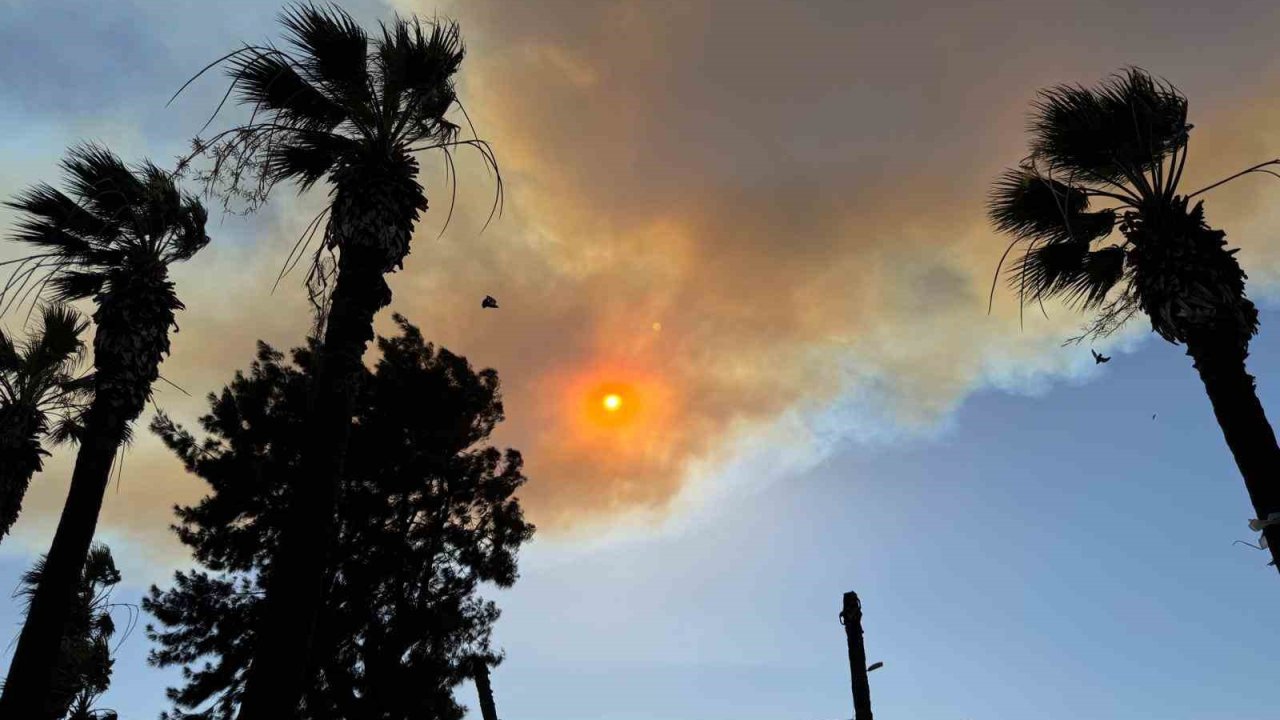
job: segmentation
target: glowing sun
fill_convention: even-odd
[[[654,404],[654,400],[663,396],[652,380],[641,378],[644,384],[639,384],[637,372],[626,373],[615,371],[610,373],[607,379],[599,377],[606,373],[601,372],[595,377],[588,377],[578,387],[570,389],[566,396],[573,404],[571,412],[584,436],[608,438],[611,443],[631,434],[650,432],[655,410],[663,406]],[[627,377],[625,381],[617,380],[619,376]]]

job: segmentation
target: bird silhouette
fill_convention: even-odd
[[[1095,364],[1100,364],[1105,363],[1110,361],[1111,357],[1102,355],[1096,351],[1091,349],[1091,352],[1095,360]]]
[[[486,295],[482,301],[482,308],[487,309],[491,308],[495,309],[499,308],[497,301],[492,296]]]

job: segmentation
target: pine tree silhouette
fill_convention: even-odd
[[[502,660],[489,641],[499,609],[477,593],[483,583],[509,587],[517,578],[517,550],[533,533],[514,494],[526,482],[519,453],[486,446],[488,435],[503,418],[498,378],[493,370],[474,371],[465,359],[426,343],[418,330],[397,314],[398,336],[377,339],[382,356],[374,371],[365,370],[356,391],[357,407],[335,520],[338,536],[300,718],[432,718],[460,720],[465,710],[453,697],[452,688],[471,675],[477,657],[491,666]],[[152,427],[192,471],[210,484],[210,494],[195,506],[178,508],[177,534],[205,569],[177,573],[171,589],[153,588],[143,606],[160,621],[147,632],[161,646],[151,654],[153,665],[185,667],[185,686],[169,690],[176,718],[195,711],[212,720],[231,720],[239,705],[282,529],[288,515],[288,495],[310,437],[305,417],[317,352],[314,344],[292,352],[292,364],[271,347],[260,345],[256,363],[211,400],[211,412],[200,420],[207,437],[201,440],[163,416]]]

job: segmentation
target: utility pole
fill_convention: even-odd
[[[872,715],[867,665],[862,626],[862,611],[857,594],[851,591],[843,594],[843,609],[839,616],[840,622],[844,627],[847,639],[854,710],[854,720],[872,720]]]
[[[483,720],[498,720],[495,704],[490,681],[489,670],[486,662],[482,658],[476,657],[473,662],[473,675],[479,698],[480,707]]]

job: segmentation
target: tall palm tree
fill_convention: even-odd
[[[231,195],[261,198],[278,182],[295,181],[303,192],[324,179],[330,184],[329,217],[310,280],[325,279],[320,252],[337,252],[336,275],[331,294],[318,302],[323,334],[309,424],[314,440],[304,457],[295,504],[266,582],[267,600],[239,716],[243,720],[288,717],[295,712],[304,691],[312,637],[334,536],[334,506],[347,448],[362,357],[373,334],[373,317],[392,300],[385,275],[403,266],[416,220],[429,205],[418,177],[417,151],[441,150],[451,170],[453,149],[466,146],[478,149],[490,169],[498,170],[486,142],[459,138],[459,127],[446,117],[458,105],[453,78],[465,54],[456,23],[398,18],[372,37],[341,8],[298,5],[281,14],[289,49],[249,45],[224,57],[237,98],[254,109],[249,122],[195,144],[215,159],[211,178],[230,178]]]
[[[1183,193],[1180,187],[1189,147],[1188,101],[1175,87],[1139,69],[1128,69],[1091,88],[1066,84],[1042,91],[1032,108],[1030,156],[1016,168],[1005,172],[994,184],[989,207],[993,225],[1014,238],[1004,256],[1020,247],[1020,256],[1011,268],[1010,281],[1026,304],[1055,296],[1095,316],[1082,338],[1109,334],[1140,313],[1149,318],[1153,331],[1170,343],[1184,345],[1202,381],[1261,524],[1273,558],[1280,561],[1280,449],[1246,368],[1249,344],[1258,327],[1258,311],[1245,295],[1245,276],[1222,232],[1207,225],[1200,195],[1239,176],[1271,170],[1280,160],[1267,161],[1200,190]]]
[[[78,376],[77,372],[83,360],[84,346],[81,336],[88,325],[77,312],[64,305],[48,305],[40,314],[40,324],[26,341],[20,343],[0,330],[0,541],[5,537],[18,517],[26,491],[34,474],[42,469],[44,457],[48,455],[42,444],[46,438],[58,441],[70,439],[74,432],[77,411],[83,407],[91,378]]]
[[[62,163],[67,176],[66,193],[44,183],[33,187],[8,204],[25,214],[13,239],[33,251],[19,266],[8,292],[19,292],[27,282],[61,302],[91,299],[95,305],[93,398],[84,412],[79,447],[68,496],[19,640],[0,702],[0,717],[39,717],[41,704],[50,693],[62,632],[72,612],[76,590],[90,547],[116,453],[150,396],[162,360],[169,350],[169,331],[175,324],[175,312],[183,308],[168,273],[171,264],[189,259],[209,242],[204,230],[208,214],[198,200],[180,190],[170,174],[147,161],[133,168],[101,146],[85,145],[72,149]]]

